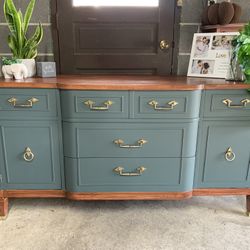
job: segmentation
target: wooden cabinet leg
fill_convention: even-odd
[[[250,216],[250,195],[247,195],[246,198],[246,203],[247,215]]]
[[[0,198],[0,217],[6,217],[8,214],[8,198]]]

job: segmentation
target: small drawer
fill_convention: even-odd
[[[194,170],[194,158],[188,158],[184,159],[176,158],[161,158],[157,159],[153,158],[136,158],[132,159],[122,158],[83,158],[79,159],[65,158],[66,170],[66,182],[67,190],[71,192],[134,192],[139,191],[143,192],[180,191],[188,191],[192,190]]]
[[[0,169],[3,174],[4,183],[6,183],[6,189],[61,189],[61,182],[60,166],[61,160],[61,153],[59,143],[57,122],[50,122],[50,123],[41,121],[28,123],[24,122],[16,122],[1,122],[0,125],[1,132],[0,133],[0,158]],[[3,154],[1,158],[1,153]]]
[[[198,121],[188,123],[158,124],[124,124],[118,123],[114,124],[92,123],[88,124],[72,123],[64,123],[64,155],[68,157],[152,157],[191,157],[195,156]]]
[[[155,119],[156,118],[160,119],[171,118],[195,118],[199,116],[200,101],[201,95],[201,91],[163,91],[161,92],[134,92],[134,99],[135,104],[134,117],[137,118],[151,118]]]
[[[59,91],[52,89],[0,89],[0,119],[3,118],[35,118],[54,117],[58,116],[59,102]]]
[[[250,93],[246,90],[222,90],[224,91],[219,90],[217,91],[206,91],[205,94],[205,101],[204,106],[205,104],[204,113],[204,117],[225,117],[238,116],[236,117],[243,116],[248,116],[249,118],[250,112]]]
[[[126,91],[118,92],[120,91],[61,91],[61,99],[63,114],[63,119],[82,118],[95,118],[99,119],[122,118],[128,118],[128,92]]]
[[[248,187],[250,186],[250,130],[249,121],[245,122],[229,121],[231,122],[218,122],[215,121],[211,122],[205,122],[202,126],[202,140],[200,144],[199,151],[198,171],[199,175],[199,187],[227,188]]]

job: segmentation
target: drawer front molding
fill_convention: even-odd
[[[58,109],[59,107],[58,102],[59,98],[59,94],[57,90],[52,90],[38,89],[34,90],[30,89],[25,89],[25,91],[21,89],[1,89],[0,96],[0,113],[1,119],[40,119],[57,117],[60,112]]]

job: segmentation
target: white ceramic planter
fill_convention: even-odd
[[[7,65],[3,65],[2,67],[2,71],[5,79],[13,79],[13,77],[17,80],[21,80],[28,77],[28,71],[26,66],[22,63],[18,63],[18,64]]]
[[[36,74],[36,64],[35,59],[20,59],[23,64],[27,67],[28,73],[28,77],[34,77]]]

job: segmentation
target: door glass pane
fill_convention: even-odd
[[[95,7],[102,6],[113,6],[130,7],[158,7],[159,5],[159,0],[73,0],[73,5],[74,7],[85,6],[91,6]]]

